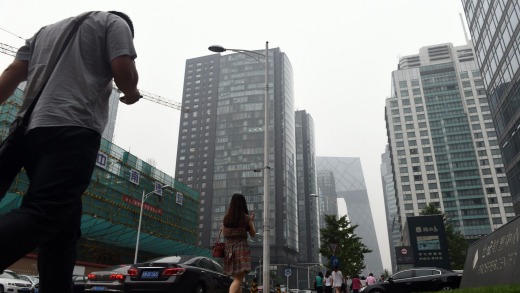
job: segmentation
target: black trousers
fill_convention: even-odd
[[[40,293],[67,293],[72,292],[72,274],[76,259],[76,244],[81,235],[82,195],[88,186],[90,182],[100,144],[100,135],[96,131],[80,127],[46,127],[33,129],[26,134],[24,144],[24,166],[30,182],[29,188],[23,199],[20,207],[0,217],[0,270],[5,269],[34,249],[38,248],[38,267],[40,279]]]

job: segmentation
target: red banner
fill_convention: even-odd
[[[139,207],[141,206],[141,200],[136,199],[123,194],[123,201],[132,205]],[[148,210],[146,211],[152,212],[157,214],[162,215],[162,209],[155,207],[146,203],[144,203],[143,210]]]

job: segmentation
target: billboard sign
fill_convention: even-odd
[[[515,284],[520,283],[519,275],[520,277],[520,216],[517,217],[490,234],[476,242],[469,247],[465,264],[463,277],[460,288],[464,288],[484,286],[491,286],[501,284]]]
[[[450,269],[450,265],[448,249],[448,245],[445,232],[443,217],[442,215],[425,215],[423,216],[417,216],[407,217],[410,239],[410,245],[413,249],[415,258],[414,263],[414,267],[436,267]]]

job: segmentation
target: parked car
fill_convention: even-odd
[[[212,293],[227,293],[232,282],[231,278],[223,273],[223,269],[218,263],[208,257],[192,256],[169,256],[154,259],[143,263],[138,263],[131,266],[124,283],[124,293],[139,292],[167,292]]]
[[[424,267],[422,268],[413,268],[400,271],[389,277],[387,281],[364,287],[359,291],[365,293],[379,293],[383,292],[390,293],[394,292],[398,293],[419,292],[445,291],[459,288],[460,283],[462,278],[462,274],[445,269],[430,267]]]
[[[85,292],[123,292],[123,284],[125,279],[127,275],[128,270],[132,265],[123,264],[121,265],[113,266],[100,271],[91,272],[88,276],[88,280],[85,286]]]
[[[28,293],[33,292],[33,286],[31,282],[23,280],[14,272],[10,270],[5,270],[0,276],[0,292],[26,292]]]
[[[83,293],[85,289],[85,286],[87,282],[87,277],[83,275],[74,275],[72,276],[73,286],[73,293]]]
[[[26,275],[19,275],[19,277],[23,280],[25,280],[31,282],[32,286],[32,289],[34,293],[38,293],[39,289],[39,278],[38,276]]]

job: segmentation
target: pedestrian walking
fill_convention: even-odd
[[[376,280],[374,276],[373,277],[373,273],[369,273],[369,275],[366,279],[366,284],[367,286],[372,285],[376,283]]]
[[[323,293],[323,289],[324,277],[322,272],[320,271],[316,277],[315,280],[315,288],[317,292],[318,293]]]
[[[330,271],[326,271],[326,273],[324,277],[324,293],[332,293],[332,278],[331,273]]]
[[[250,292],[251,293],[258,293],[259,291],[258,287],[258,283],[257,278],[253,278],[251,285]]]
[[[362,286],[361,280],[360,280],[358,275],[355,275],[352,280],[351,286],[352,292],[353,293],[358,293]]]
[[[27,81],[24,93],[24,101],[18,117],[23,116],[33,101],[37,101],[29,118],[22,145],[23,165],[29,180],[29,186],[20,207],[0,217],[0,272],[33,250],[38,249],[37,263],[40,282],[40,293],[72,293],[72,276],[76,258],[76,244],[81,235],[80,227],[82,212],[82,195],[90,183],[101,140],[101,135],[107,123],[109,98],[113,88],[112,79],[124,94],[120,101],[126,104],[133,104],[139,100],[140,94],[137,88],[138,76],[134,61],[136,54],[133,42],[134,31],[132,22],[126,14],[114,11],[107,12],[95,11],[68,18],[42,28],[17,51],[15,59],[0,75],[0,104],[5,102],[13,93],[20,82]]]
[[[232,196],[228,210],[223,221],[223,234],[225,238],[225,244],[226,250],[224,260],[224,271],[233,277],[233,281],[229,289],[229,293],[240,293],[243,280],[246,274],[251,271],[251,263],[250,250],[247,238],[247,234],[254,238],[256,231],[254,225],[254,214],[249,215],[249,213],[244,195],[237,193]]]
[[[335,289],[335,293],[340,293],[341,287],[341,285],[343,281],[343,277],[342,273],[339,269],[337,265],[336,267],[335,265],[334,270],[331,275],[332,275],[333,287]]]

